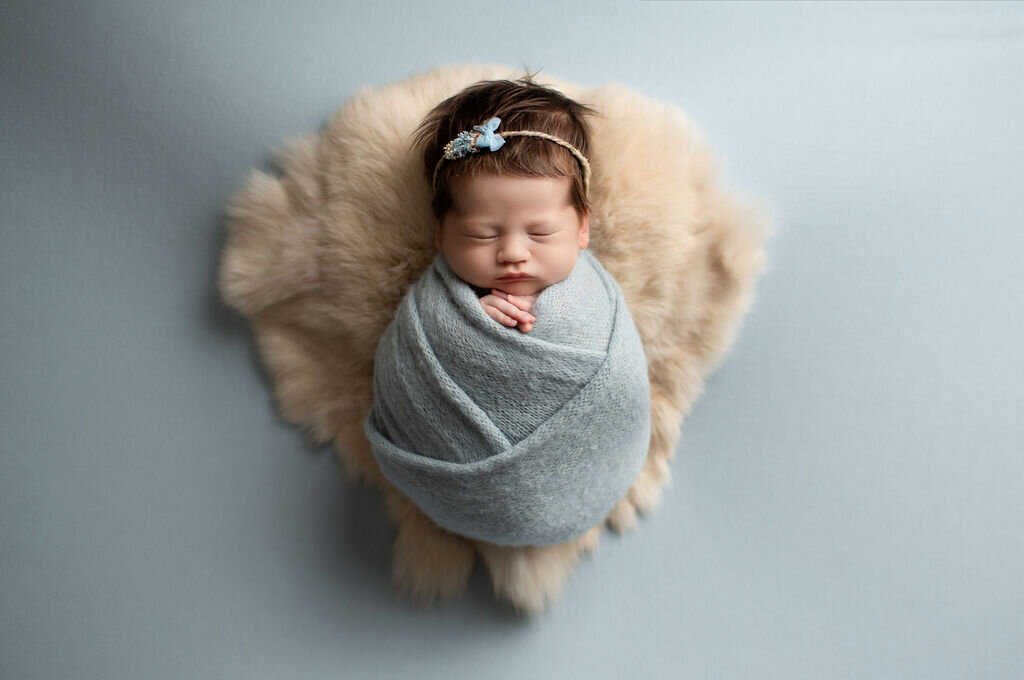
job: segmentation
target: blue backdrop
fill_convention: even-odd
[[[668,2],[203,2],[6,0],[0,9],[0,672],[4,678],[757,678],[1007,678],[1024,676],[1024,425],[1023,305],[1024,4],[699,4]],[[688,420],[664,502],[629,535],[605,534],[597,554],[581,563],[559,602],[536,620],[520,620],[492,602],[486,574],[477,570],[467,596],[445,607],[422,611],[394,597],[389,584],[391,532],[376,494],[348,483],[328,448],[314,448],[276,418],[246,323],[219,303],[214,282],[224,234],[222,206],[251,166],[268,167],[269,151],[289,137],[315,131],[354,90],[457,61],[529,66],[587,86],[616,81],[684,108],[705,131],[731,187],[770,203],[779,229],[769,245],[769,265],[738,343]]]

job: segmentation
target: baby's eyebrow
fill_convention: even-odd
[[[491,225],[496,224],[500,221],[497,217],[485,214],[463,214],[458,216],[459,221],[464,224],[482,225],[480,224]]]

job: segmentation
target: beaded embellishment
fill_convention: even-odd
[[[499,150],[504,143],[504,139],[499,135],[493,133],[501,123],[500,118],[493,117],[483,124],[474,126],[473,131],[462,131],[452,140],[443,147],[443,158],[450,160],[458,159],[472,153],[478,153],[481,148],[487,148],[493,151]]]
[[[476,147],[475,142],[475,136],[468,131],[461,131],[457,137],[450,141],[444,146],[443,153],[444,158],[450,160],[458,159],[463,157],[470,153],[476,153],[479,151]]]

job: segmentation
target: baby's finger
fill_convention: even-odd
[[[520,295],[513,295],[497,289],[492,289],[492,295],[509,303],[512,307],[529,315],[531,321],[536,321],[537,317],[529,313],[530,308],[535,305],[533,296],[524,297]]]
[[[519,328],[522,332],[526,333],[530,332],[531,329],[532,331],[533,324],[531,323],[520,323]]]
[[[537,295],[526,295],[528,296],[510,294],[493,288],[491,292],[508,301],[520,309],[526,312],[530,311],[536,299]]]
[[[485,305],[484,308],[487,314],[493,319],[504,325],[511,327],[517,325],[517,320],[510,317],[495,307],[490,305]]]
[[[519,308],[506,300],[497,299],[491,303],[507,315],[522,322],[531,322],[535,321],[535,317]]]
[[[534,300],[533,296],[523,296],[509,295],[508,301],[524,311],[531,312]]]

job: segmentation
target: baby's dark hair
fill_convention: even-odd
[[[440,103],[428,113],[414,134],[415,145],[422,150],[427,183],[433,183],[436,166],[443,155],[445,145],[459,134],[494,117],[502,119],[497,135],[504,131],[527,130],[543,132],[558,137],[572,145],[585,156],[589,156],[589,125],[586,117],[596,112],[555,90],[534,82],[534,74],[528,74],[515,80],[479,81]],[[437,174],[432,203],[433,214],[440,220],[451,207],[450,182],[457,176],[502,175],[525,177],[572,177],[571,200],[578,214],[583,216],[589,208],[580,165],[570,151],[555,143],[536,137],[513,136],[506,139],[505,145],[497,152],[483,151],[443,163]]]

